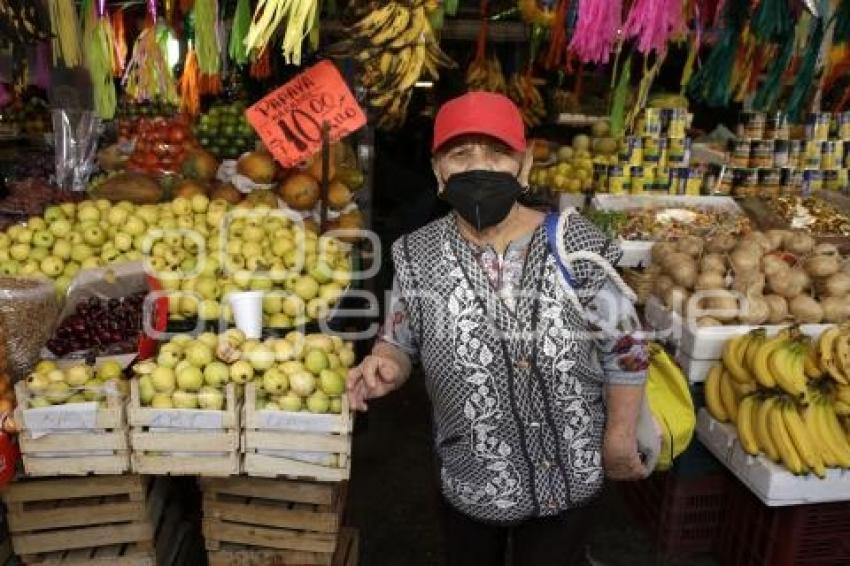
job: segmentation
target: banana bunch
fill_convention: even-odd
[[[519,108],[526,126],[531,127],[540,125],[546,116],[546,111],[545,102],[531,76],[524,74],[516,73],[511,77],[508,87],[508,96],[516,103]]]
[[[841,386],[850,386],[850,325],[837,325],[829,328],[821,334],[817,341],[812,363],[816,365],[821,371],[821,375],[825,374]],[[846,414],[850,414],[850,405],[842,401],[842,410],[846,410]]]
[[[0,45],[4,46],[8,43],[24,45],[50,38],[50,31],[46,23],[46,17],[39,2],[33,2],[25,0],[0,0]]]
[[[820,352],[825,334],[828,353],[832,351],[834,336],[824,333],[815,345],[792,326],[769,338],[762,328],[726,341],[722,354],[722,362],[711,368],[705,383],[705,400],[709,412],[717,421],[734,423],[742,447],[749,455],[763,454],[772,461],[783,465],[794,474],[812,473],[824,478],[826,467],[850,468],[850,432],[842,418],[850,413],[850,386],[836,382],[823,366]]]
[[[487,59],[477,59],[471,62],[467,70],[465,79],[467,87],[469,91],[484,91],[505,94],[508,92],[508,85],[503,72],[499,59],[495,55]]]
[[[400,126],[404,121],[414,85],[423,75],[438,80],[440,67],[453,68],[457,64],[441,50],[428,16],[429,3],[421,0],[411,2],[391,1],[370,12],[351,27],[350,38],[331,46],[327,51],[329,55],[337,57],[354,57],[363,67],[361,78],[363,86],[367,89],[369,105],[379,112],[378,127],[385,129],[392,129]]]

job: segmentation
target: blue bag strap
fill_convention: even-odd
[[[559,213],[551,212],[546,215],[544,222],[547,235],[547,240],[549,249],[563,275],[566,282],[573,289],[577,289],[578,286],[574,278],[564,263],[559,255],[558,248],[556,244],[557,232],[557,226],[559,218]]]

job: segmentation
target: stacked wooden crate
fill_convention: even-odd
[[[354,566],[357,562],[356,532],[341,527],[344,510],[347,484],[343,482],[329,483],[243,477],[203,479],[201,485],[204,496],[204,511],[203,532],[211,566],[254,564]]]

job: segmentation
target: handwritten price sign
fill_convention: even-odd
[[[246,110],[247,118],[276,160],[286,167],[292,167],[304,161],[319,151],[322,141],[322,123],[328,122],[330,142],[335,142],[365,125],[366,117],[336,67],[328,60],[317,64],[274,91]]]

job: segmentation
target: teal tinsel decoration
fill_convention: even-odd
[[[844,43],[850,40],[850,0],[840,0],[836,8],[834,15],[835,21],[833,33],[833,42],[836,44]]]
[[[782,78],[790,63],[794,50],[795,38],[794,34],[789,34],[785,39],[780,52],[774,62],[766,73],[766,78],[756,94],[753,101],[753,107],[758,110],[767,111],[771,109],[775,104],[782,90]]]
[[[751,28],[755,37],[760,40],[778,42],[787,37],[787,35],[793,31],[794,24],[789,9],[788,0],[761,0],[753,15],[751,22]]]
[[[824,22],[822,17],[815,19],[812,23],[812,27],[807,44],[807,50],[796,78],[795,84],[788,101],[787,110],[790,119],[795,122],[799,122],[802,116],[803,107],[807,94],[812,86],[818,57],[824,37]]]
[[[748,15],[748,3],[743,1],[731,0],[726,2],[725,11],[725,26],[719,33],[719,38],[712,50],[706,62],[692,77],[688,87],[688,94],[694,98],[704,101],[708,106],[721,107],[728,105],[731,95],[730,80],[738,48],[740,34]]]

